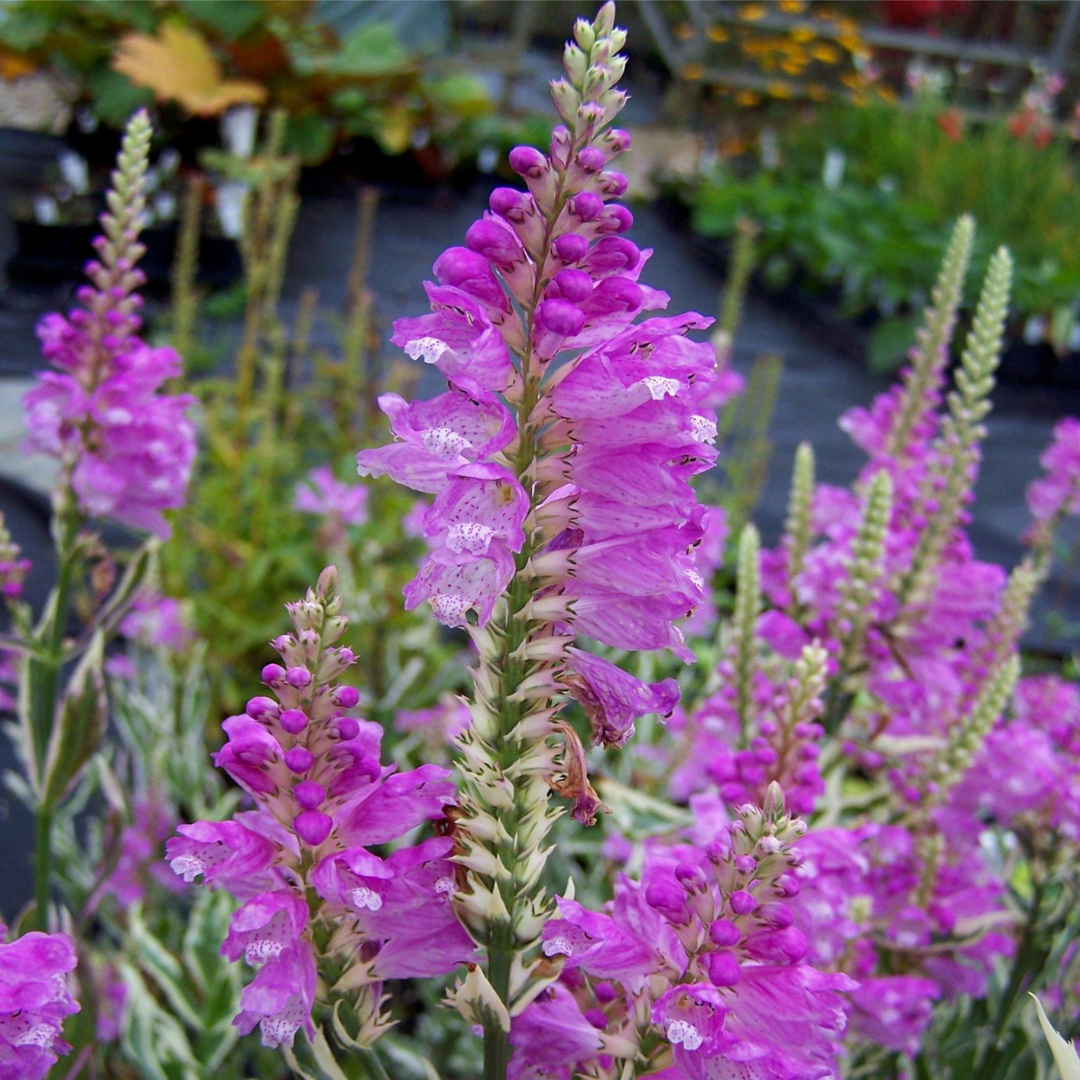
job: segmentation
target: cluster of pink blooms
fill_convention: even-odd
[[[797,840],[806,827],[786,814],[778,787],[771,788],[760,807],[740,806],[733,820],[721,823],[704,812],[684,841],[672,845],[648,844],[639,881],[622,875],[615,884],[615,898],[605,912],[593,912],[566,898],[543,930],[543,953],[565,963],[559,982],[514,1020],[510,1041],[515,1048],[510,1077],[568,1076],[591,1063],[610,1064],[611,1056],[634,1056],[634,1028],[644,1015],[666,1038],[652,1062],[670,1065],[651,1075],[669,1080],[708,1080],[713,1077],[742,1076],[774,1080],[833,1076],[847,1019],[841,995],[857,984],[843,973],[823,973],[808,963],[809,943],[795,924],[791,905],[799,893]]]
[[[293,506],[299,511],[317,516],[322,519],[321,532],[326,543],[331,547],[344,541],[346,527],[363,525],[368,519],[368,490],[362,485],[345,483],[337,480],[331,468],[325,465],[313,468],[296,488]]]
[[[870,458],[851,491],[820,484],[812,495],[810,544],[793,574],[791,537],[762,556],[763,589],[771,607],[757,619],[758,644],[771,658],[752,674],[752,730],[740,740],[730,660],[721,661],[721,689],[675,723],[687,745],[669,792],[683,803],[696,792],[714,791],[730,806],[750,797],[760,805],[760,784],[778,779],[798,813],[811,814],[824,787],[816,765],[821,719],[785,729],[776,712],[790,696],[782,661],[795,661],[811,642],[827,649],[829,676],[838,677],[853,624],[845,598],[856,561],[855,548],[872,480],[884,469],[892,481],[892,504],[884,532],[880,563],[867,591],[855,668],[863,674],[866,699],[840,730],[841,745],[864,780],[880,780],[892,794],[893,824],[865,823],[810,831],[800,844],[805,862],[794,872],[802,888],[789,909],[809,944],[807,960],[823,970],[844,971],[860,982],[844,1000],[856,1036],[896,1051],[915,1053],[937,998],[984,995],[995,958],[1011,956],[1015,946],[1000,868],[978,842],[987,825],[1075,844],[1080,821],[1077,799],[1080,699],[1076,687],[1052,676],[1021,680],[1009,716],[1000,718],[963,776],[939,801],[932,757],[918,747],[945,745],[1024,628],[1006,607],[1006,574],[1000,566],[977,560],[965,531],[978,460],[977,450],[956,464],[942,417],[945,352],[918,391],[913,371],[869,408],[852,410],[841,423]],[[1043,460],[1047,475],[1030,486],[1028,498],[1036,522],[1031,542],[1044,542],[1061,517],[1080,512],[1080,423],[1064,420]],[[960,506],[919,592],[905,603],[901,589],[925,530],[946,497],[956,468],[962,469]]]
[[[80,1011],[68,988],[68,976],[75,969],[77,960],[74,942],[65,934],[28,933],[6,944],[2,943],[8,929],[0,923],[0,1080],[43,1080],[60,1055],[71,1049],[61,1037],[61,1028],[66,1017]]]
[[[434,706],[415,710],[398,710],[392,725],[401,735],[417,737],[423,744],[426,759],[431,760],[447,757],[449,749],[459,735],[469,727],[471,720],[468,706],[461,698],[445,693]]]
[[[32,567],[31,561],[23,556],[21,548],[11,537],[6,527],[3,515],[0,512],[0,596],[7,601],[15,601],[21,598],[25,580]]]
[[[1080,517],[1080,419],[1066,418],[1055,426],[1051,443],[1040,460],[1046,475],[1030,483],[1027,493],[1027,504],[1035,522],[1032,529],[1033,539],[1037,539],[1039,530],[1051,526],[1065,516]]]
[[[436,617],[450,626],[483,625],[518,571],[527,568],[536,584],[532,612],[617,649],[670,649],[685,660],[693,659],[677,626],[705,597],[694,551],[706,534],[707,516],[689,481],[715,462],[717,370],[714,348],[687,337],[712,321],[697,314],[637,318],[666,307],[669,297],[639,280],[650,255],[625,237],[633,216],[617,201],[627,181],[609,166],[631,143],[627,132],[608,126],[626,100],[615,84],[626,60],[612,53],[590,70],[584,99],[565,79],[552,84],[560,119],[547,153],[524,145],[511,151],[510,163],[526,189],[499,187],[490,195],[490,211],[468,228],[464,246],[448,248],[433,265],[437,283],[426,283],[432,314],[397,320],[392,341],[413,357],[438,367],[450,389],[432,400],[409,403],[393,393],[379,399],[396,441],[357,455],[361,474],[382,475],[436,498],[423,517],[431,553],[406,592],[407,608],[428,600]],[[648,687],[580,651],[569,662],[569,682],[593,715],[598,739],[621,744],[644,712],[671,709],[675,683]]]
[[[265,1045],[290,1044],[300,1027],[311,1033],[319,952],[313,942],[316,926],[333,931],[335,952],[365,966],[364,982],[377,985],[384,979],[433,976],[452,970],[471,956],[473,947],[450,907],[455,871],[448,859],[453,839],[437,836],[381,857],[368,849],[396,840],[426,821],[440,819],[455,790],[446,769],[430,764],[401,774],[379,762],[382,726],[346,715],[359,701],[356,689],[337,680],[357,659],[347,647],[336,645],[347,628],[331,567],[303,600],[287,606],[295,630],[272,642],[282,661],[265,665],[261,677],[273,695],[251,698],[245,712],[222,723],[228,740],[214,760],[253,800],[254,808],[239,812],[229,821],[181,825],[166,847],[172,870],[189,882],[201,877],[206,884],[225,888],[241,902],[221,951],[232,960],[243,958],[259,972],[243,992],[236,1024],[244,1034],[260,1025]]]
[[[195,635],[181,602],[173,597],[164,596],[149,590],[143,590],[138,595],[126,613],[118,628],[120,635],[144,648],[153,649],[163,649],[181,654],[193,644]]]
[[[135,264],[144,250],[137,240],[142,223],[138,191],[116,215],[106,214],[102,220],[110,236],[100,236],[93,242],[99,258],[87,263],[86,272],[92,284],[81,287],[77,295],[81,306],[64,315],[48,314],[37,327],[44,357],[59,370],[38,374],[38,385],[25,396],[26,448],[56,457],[67,472],[81,513],[111,517],[125,525],[165,537],[170,532],[163,511],[183,506],[196,450],[195,429],[185,413],[194,399],[160,392],[163,384],[181,374],[181,358],[172,348],[151,346],[139,339],[141,297],[134,291],[146,280]],[[114,177],[114,192],[119,186],[119,172]]]
[[[695,792],[715,789],[730,806],[749,802],[760,805],[770,783],[780,783],[791,811],[801,815],[810,815],[825,787],[818,765],[819,745],[823,730],[817,719],[823,707],[819,696],[814,696],[799,713],[793,713],[790,706],[799,687],[780,666],[775,671],[755,670],[752,675],[751,709],[755,718],[753,731],[741,746],[741,724],[738,712],[734,660],[729,654],[721,659],[717,670],[723,685],[697,705],[690,717],[680,709],[672,719],[671,728],[693,747],[672,772],[668,793],[682,804]],[[759,617],[756,634],[784,661],[797,661],[809,640],[801,633],[793,633],[791,621],[774,610]]]
[[[1013,696],[1012,713],[991,731],[968,771],[952,791],[939,819],[952,844],[974,846],[977,836],[973,822],[992,823],[1035,840],[1040,847],[1056,844],[1065,847],[1080,845],[1080,687],[1057,676],[1045,675],[1021,679]]]
[[[183,885],[162,860],[165,843],[175,832],[178,823],[175,811],[152,790],[133,802],[132,821],[122,828],[115,866],[91,900],[91,907],[108,898],[122,910],[128,910],[135,904],[143,901],[151,884],[171,893],[181,893]]]

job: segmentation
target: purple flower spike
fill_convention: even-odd
[[[224,887],[243,903],[235,913],[221,951],[233,962],[242,958],[260,971],[241,996],[241,1011],[234,1022],[243,1034],[260,1025],[266,1046],[290,1045],[300,1027],[312,1036],[311,1011],[321,956],[312,950],[326,941],[321,929],[330,926],[334,942],[333,979],[340,978],[342,957],[352,957],[357,988],[389,978],[442,975],[473,956],[474,949],[448,901],[455,888],[455,868],[446,858],[454,842],[444,837],[397,850],[385,861],[360,846],[393,842],[425,821],[440,818],[455,792],[445,770],[433,765],[402,773],[379,762],[382,726],[340,714],[359,702],[357,689],[335,682],[357,659],[350,648],[337,644],[347,628],[333,568],[328,568],[303,599],[287,606],[294,629],[271,642],[282,662],[265,666],[262,676],[278,698],[253,698],[246,713],[223,723],[228,740],[215,759],[252,797],[257,809],[236,813],[234,820],[181,825],[165,847],[173,872],[186,880]]]
[[[114,241],[99,237],[95,244],[102,257],[87,264],[92,285],[82,287],[76,295],[85,308],[72,311],[67,319],[57,313],[45,317],[37,327],[43,356],[60,371],[39,374],[38,385],[23,398],[28,450],[52,455],[63,463],[80,511],[88,516],[112,516],[122,524],[166,538],[171,530],[163,512],[184,504],[196,450],[196,432],[187,414],[194,398],[160,393],[163,384],[181,374],[181,359],[172,348],[147,346],[139,337],[141,299],[134,292],[145,278],[131,267],[143,250],[137,242],[145,205],[145,170],[152,128],[144,111],[129,121],[111,188],[105,222]]]

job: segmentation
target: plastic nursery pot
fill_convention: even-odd
[[[35,284],[81,280],[86,262],[92,252],[91,242],[99,230],[96,224],[76,225],[65,224],[45,225],[32,221],[16,221],[17,248],[7,270],[13,279]],[[242,275],[241,258],[235,241],[219,236],[203,235],[200,240],[199,261],[199,280],[216,288],[236,283]],[[177,233],[176,226],[145,229],[141,239],[148,249],[140,264],[151,288],[168,285],[174,261]]]
[[[998,375],[999,382],[1006,384],[1045,386],[1066,389],[1080,389],[1080,353],[1070,353],[1060,357],[1047,342],[1031,344],[1017,338],[1009,343],[1003,354]]]

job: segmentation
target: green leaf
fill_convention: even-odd
[[[290,1069],[305,1080],[349,1080],[347,1075],[338,1063],[322,1029],[316,1027],[314,1040],[310,1040],[303,1031],[299,1032],[292,1048],[281,1047]]]
[[[264,5],[257,0],[177,0],[177,6],[194,22],[218,32],[227,40],[231,41],[239,38],[257,26],[263,18],[265,13]]]
[[[152,90],[135,86],[123,75],[109,68],[102,68],[88,75],[87,88],[92,98],[96,115],[107,124],[121,128],[136,110],[143,107],[151,107],[154,103],[154,94]]]
[[[57,720],[52,731],[44,765],[41,796],[42,805],[51,806],[59,802],[100,745],[107,724],[108,710],[104,669],[104,634],[98,630],[73,674],[58,708]]]
[[[474,119],[486,115],[492,111],[493,105],[491,98],[484,84],[474,76],[464,72],[458,72],[440,79],[430,85],[430,93],[435,102],[463,119]]]
[[[228,981],[233,965],[221,955],[220,946],[227,933],[232,913],[235,906],[227,893],[202,891],[193,906],[183,940],[183,954],[184,966],[200,991],[207,993],[224,979]]]
[[[299,156],[304,165],[316,165],[325,160],[333,149],[337,128],[335,122],[314,114],[289,117],[285,139],[285,152]]]
[[[1063,1080],[1080,1080],[1080,1059],[1074,1046],[1065,1039],[1052,1027],[1038,998],[1031,994],[1035,1002],[1040,1026],[1050,1046],[1056,1064]]]
[[[126,613],[129,606],[155,566],[160,542],[157,538],[152,538],[142,545],[128,563],[121,581],[113,590],[104,606],[96,614],[92,626],[96,628],[100,627],[107,637]]]
[[[360,27],[344,38],[339,49],[320,53],[309,53],[296,58],[296,68],[304,74],[317,73],[338,76],[349,76],[368,79],[381,78],[408,70],[410,63],[410,56],[402,46],[393,27],[384,23],[373,23]]]
[[[908,350],[912,345],[919,320],[918,316],[899,316],[881,320],[874,327],[870,334],[867,345],[867,365],[874,374],[886,374],[894,371],[901,366]]]
[[[140,967],[157,985],[168,1000],[175,1015],[193,1030],[201,1030],[203,1022],[198,1006],[193,1000],[185,982],[183,969],[179,961],[149,929],[137,908],[133,908],[130,915],[130,940]]]
[[[150,991],[139,972],[130,963],[122,963],[119,970],[127,991],[124,1024],[123,1041],[126,1054],[139,1068],[144,1080],[209,1080],[209,1073],[200,1067],[187,1035],[178,1020],[163,1009]]]

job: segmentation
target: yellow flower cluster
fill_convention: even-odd
[[[887,88],[877,88],[866,70],[873,54],[861,37],[858,24],[853,18],[824,7],[812,9],[806,0],[753,0],[737,8],[738,22],[730,26],[717,23],[705,29],[704,34],[714,45],[730,43],[768,79],[762,90],[740,89],[733,96],[739,106],[752,107],[767,99],[785,99],[797,96],[820,102],[842,87],[857,104],[863,104],[872,92],[890,101],[895,95]],[[685,65],[680,73],[683,79],[694,81],[704,78],[705,66],[697,61]],[[682,23],[675,28],[675,37],[688,42],[700,32],[692,23]],[[772,15],[795,16],[799,22],[779,29],[775,23],[760,25]],[[797,81],[811,73],[819,77],[809,82]]]

